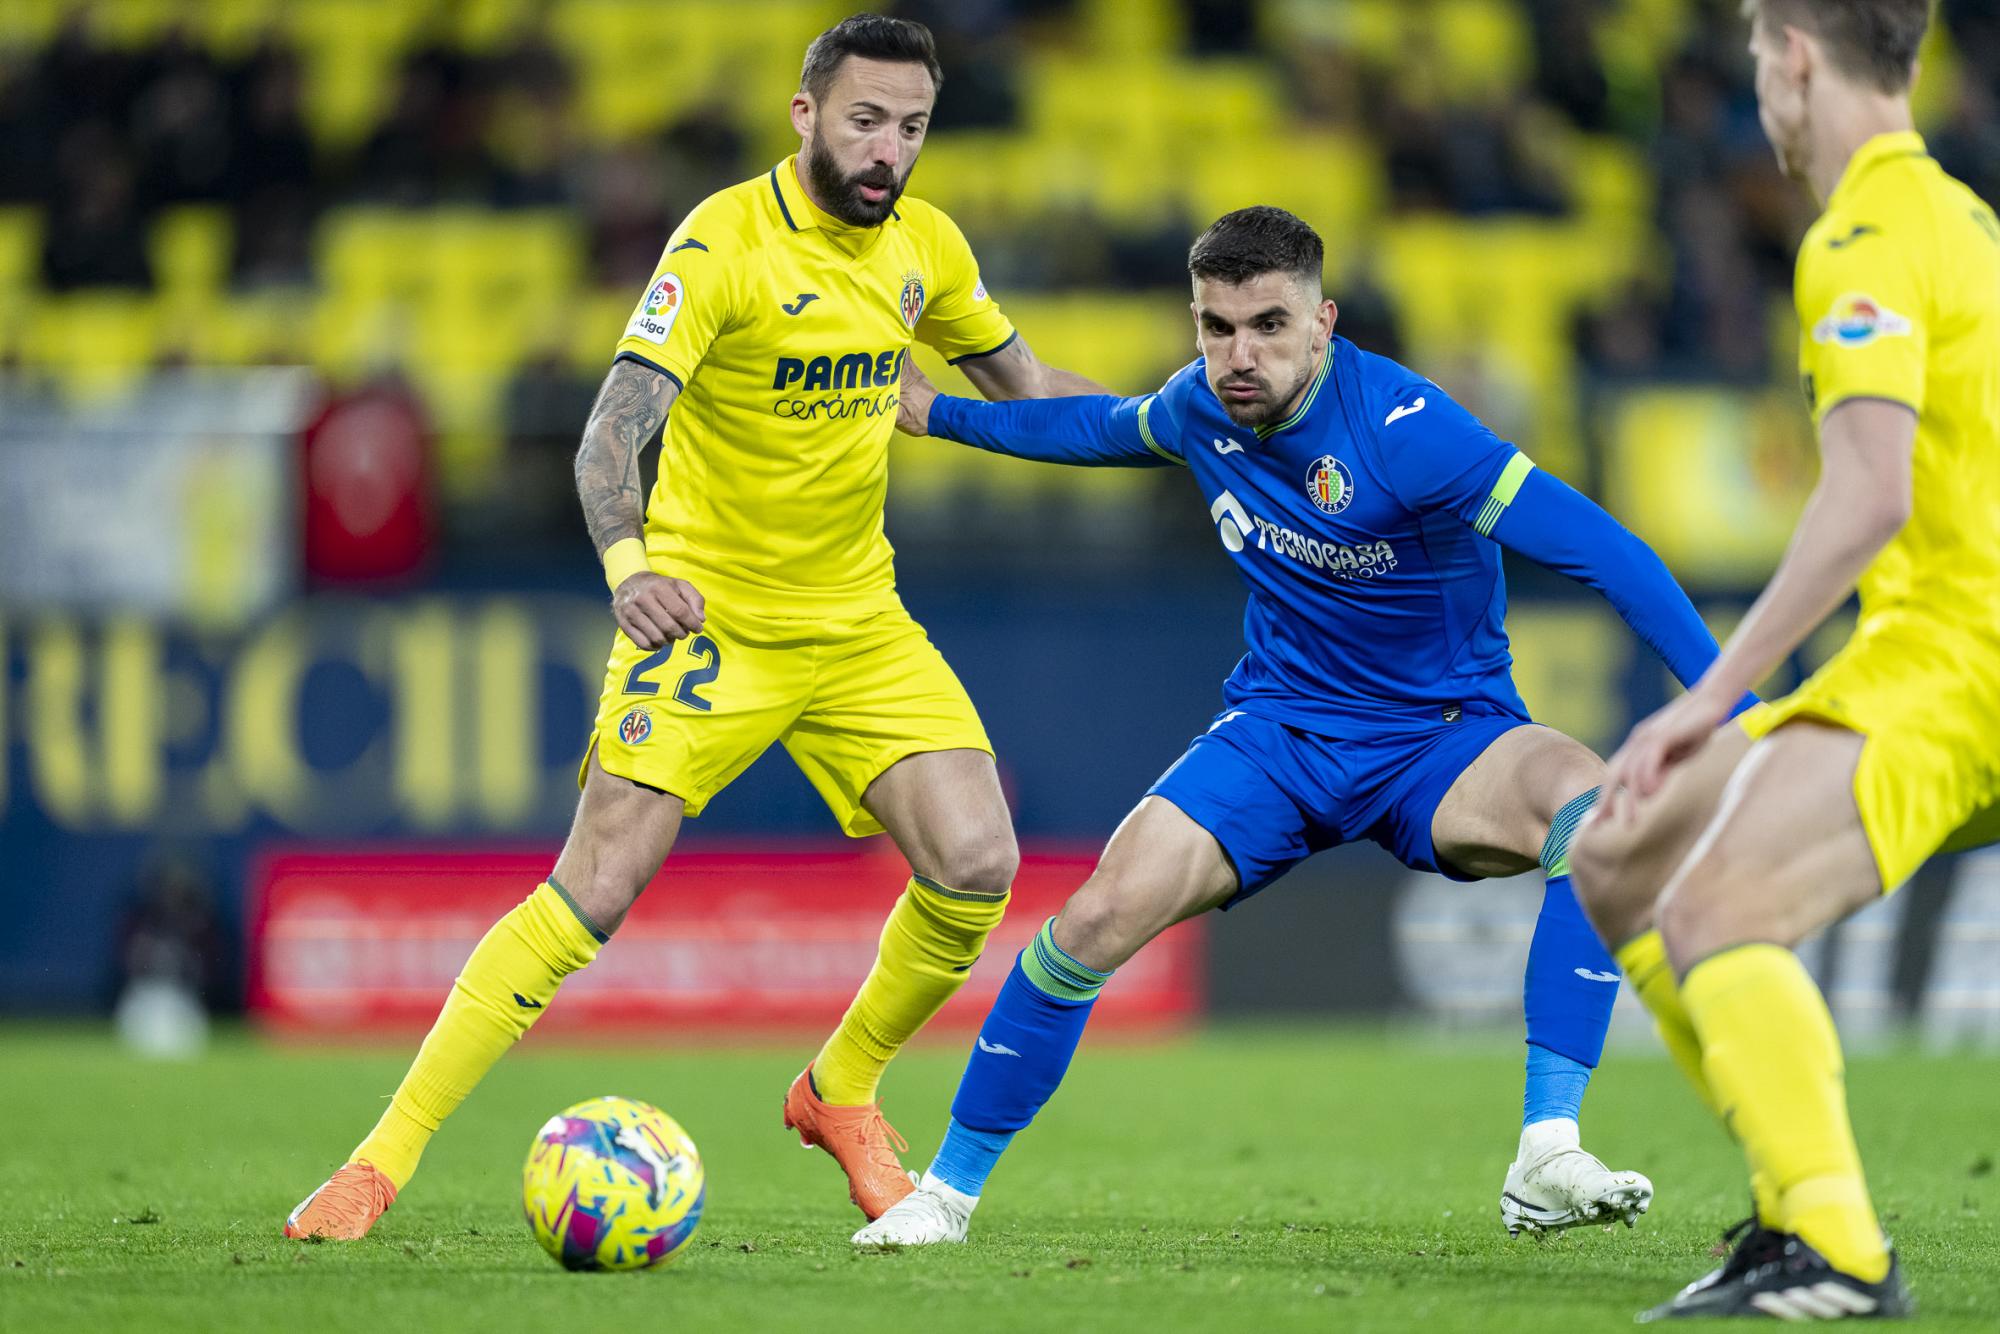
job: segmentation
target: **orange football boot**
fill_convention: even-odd
[[[388,1177],[366,1161],[353,1161],[340,1166],[329,1180],[302,1201],[290,1214],[282,1231],[286,1237],[300,1239],[318,1237],[329,1240],[355,1240],[363,1237],[395,1200],[398,1190]]]
[[[898,1151],[908,1151],[909,1144],[885,1119],[877,1102],[858,1106],[835,1106],[822,1101],[812,1086],[810,1063],[792,1084],[784,1101],[784,1125],[798,1132],[802,1146],[823,1148],[835,1158],[849,1179],[850,1197],[871,1222],[912,1192],[915,1182],[899,1160]]]

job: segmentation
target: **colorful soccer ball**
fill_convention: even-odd
[[[571,1270],[636,1270],[666,1264],[685,1248],[698,1227],[705,1196],[704,1171],[696,1145],[673,1119],[650,1104],[608,1095],[580,1103],[551,1118],[536,1135],[523,1170],[523,1197],[526,1219],[544,1251]]]

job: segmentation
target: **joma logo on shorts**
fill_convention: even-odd
[[[822,355],[808,361],[791,357],[780,357],[776,364],[772,388],[778,390],[795,387],[802,391],[889,387],[898,381],[906,349],[891,349],[875,354],[856,352],[834,357]]]

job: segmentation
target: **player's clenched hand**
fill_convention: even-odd
[[[896,428],[911,436],[927,436],[931,405],[938,395],[937,389],[916,365],[913,359],[906,356],[901,377]]]
[[[1667,771],[1693,754],[1728,716],[1734,700],[1717,701],[1699,685],[1641,722],[1610,760],[1604,787],[1607,793],[1606,814],[1615,820],[1628,820],[1634,815],[1638,802],[1657,792]]]
[[[705,620],[705,602],[698,590],[685,580],[650,572],[636,572],[621,582],[612,597],[613,612],[620,629],[639,647],[652,650],[701,630]]]

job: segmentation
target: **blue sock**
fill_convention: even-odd
[[[1555,817],[1541,856],[1548,875],[1544,899],[1531,943],[1523,994],[1529,1050],[1524,1098],[1524,1126],[1554,1118],[1577,1119],[1591,1073],[1599,1061],[1617,992],[1618,969],[1586,918],[1574,894],[1568,873],[1568,846],[1577,825],[1598,798],[1597,788],[1570,801]]]
[[[1054,944],[1051,918],[1017,959],[978,1035],[951,1109],[951,1125],[930,1170],[941,1181],[964,1194],[979,1196],[990,1172],[1015,1133],[1027,1125],[1059,1085],[1079,1043],[1098,992],[1111,975],[1080,964]]]
[[[967,1194],[980,1194],[987,1178],[1014,1136],[1015,1131],[978,1131],[962,1125],[954,1118],[930,1168],[930,1173],[946,1184]]]

